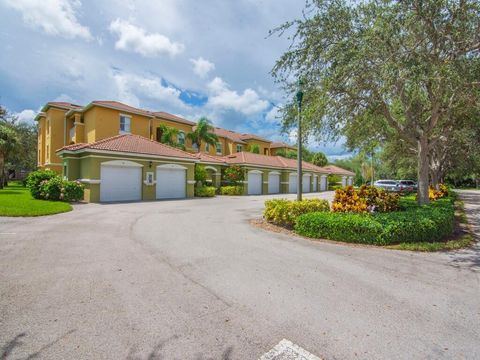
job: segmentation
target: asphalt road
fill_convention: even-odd
[[[265,196],[255,197],[226,197],[210,199],[103,205],[96,204],[78,205],[73,212],[42,218],[0,218],[0,355],[0,359],[40,358],[45,359],[257,359],[284,338],[325,359],[480,359],[480,247],[449,253],[414,253],[312,241],[268,232],[250,225],[248,220],[260,216]],[[468,200],[469,217],[480,223],[480,192],[462,193]]]

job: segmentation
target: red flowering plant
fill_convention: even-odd
[[[244,180],[244,172],[242,168],[236,165],[234,165],[224,170],[224,179],[227,183],[236,185],[238,183]]]

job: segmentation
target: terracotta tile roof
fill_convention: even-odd
[[[321,168],[323,169],[329,173],[337,175],[341,175],[354,176],[355,174],[355,173],[345,169],[339,167],[334,165],[327,165]]]
[[[200,152],[193,155],[202,162],[209,162],[214,163],[225,164],[226,162],[224,158],[220,157],[218,157],[206,154],[206,153],[205,153]]]
[[[175,115],[160,111],[156,112],[153,112],[153,115],[157,116],[156,117],[180,123],[194,126],[196,123],[185,119]]]
[[[286,169],[296,170],[297,166],[297,163],[295,159],[289,159],[279,156],[271,156],[246,152],[242,152],[229,155],[224,157],[225,161],[229,164],[235,164],[239,165],[246,164],[267,167],[283,168]],[[314,165],[306,162],[302,162],[303,169],[309,171],[313,171],[317,172],[326,173],[324,169]]]
[[[296,149],[296,147],[283,142],[272,142],[270,146],[271,149],[280,148],[285,148]]]
[[[252,139],[261,141],[271,143],[271,141],[261,137],[254,134],[241,134],[241,139],[244,140],[248,140]]]
[[[242,144],[246,144],[247,143],[242,140],[242,134],[233,131],[220,128],[216,127],[214,132],[217,136],[226,138],[234,142]]]
[[[112,108],[131,113],[134,113],[149,117],[153,117],[153,113],[149,111],[133,107],[122,103],[117,101],[111,101],[95,100],[90,104],[97,105]]]
[[[102,150],[138,154],[156,155],[163,157],[172,157],[192,160],[196,160],[195,156],[182,150],[174,148],[140,136],[131,134],[123,134],[101,140],[91,144],[75,144],[66,146],[56,151],[66,150],[73,151],[84,149]]]
[[[53,107],[62,109],[67,110],[81,109],[82,107],[81,105],[65,102],[49,102],[43,106],[41,110],[43,112],[47,111],[49,107]]]

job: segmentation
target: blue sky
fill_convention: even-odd
[[[268,31],[284,22],[301,16],[304,1],[278,0],[197,1],[193,0],[106,0],[102,1],[72,0],[0,0],[0,10],[3,16],[0,31],[0,42],[3,49],[0,63],[0,103],[25,121],[30,121],[42,105],[49,101],[66,101],[82,104],[95,100],[118,100],[145,109],[170,112],[195,121],[201,116],[207,116],[215,125],[242,132],[253,132],[273,140],[294,141],[294,136],[281,134],[275,106],[285,103],[284,95],[274,82],[269,73],[277,58],[288,48],[288,38],[268,37]],[[311,142],[308,147],[326,152],[331,159],[345,156],[346,152],[341,145]]]

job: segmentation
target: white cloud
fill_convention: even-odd
[[[199,59],[190,59],[190,60],[193,64],[193,70],[196,75],[203,79],[207,76],[209,72],[215,69],[215,64],[201,57],[197,58]]]
[[[45,0],[41,1],[29,0],[4,0],[6,5],[20,12],[24,22],[33,28],[39,28],[49,35],[61,36],[67,38],[73,38],[78,37],[87,40],[91,40],[92,36],[89,29],[79,23],[76,15],[76,11],[81,5],[80,0]]]
[[[17,118],[19,122],[32,123],[35,117],[37,112],[31,109],[26,109],[22,111],[17,113],[12,114]]]
[[[118,100],[136,107],[141,107],[141,99],[146,98],[158,101],[164,104],[168,104],[176,108],[185,108],[186,106],[179,98],[180,94],[179,90],[169,86],[162,85],[161,79],[154,77],[149,78],[129,73],[116,73],[112,75],[117,91]]]
[[[166,54],[167,55],[174,56],[184,51],[184,44],[173,42],[167,37],[158,33],[147,34],[145,29],[136,26],[127,21],[119,19],[117,19],[111,23],[109,28],[112,33],[116,33],[119,37],[115,44],[116,49],[135,52],[147,57],[153,57]]]
[[[224,82],[220,77],[215,77],[207,86],[211,94],[209,97],[207,105],[213,108],[220,109],[232,109],[245,115],[250,115],[257,114],[265,110],[269,105],[268,101],[261,99],[255,91],[249,88],[245,89],[241,95],[236,91],[231,90],[226,82]]]
[[[274,106],[266,113],[265,118],[266,121],[273,124],[273,123],[277,123],[280,121],[281,117],[281,113],[280,108],[281,108],[281,104],[277,105],[279,106]]]

